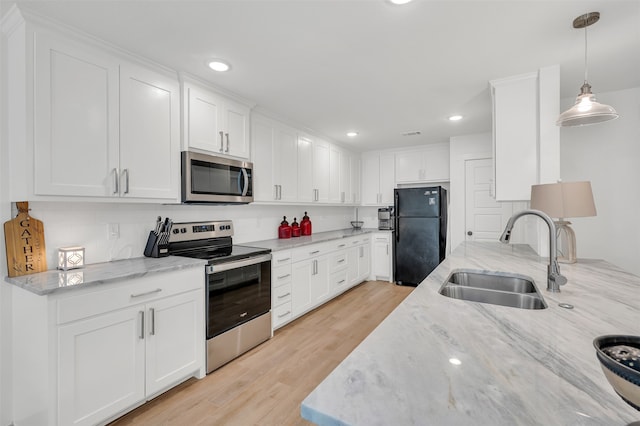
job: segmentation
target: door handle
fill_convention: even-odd
[[[224,133],[223,131],[219,131],[220,139],[220,147],[219,151],[222,152],[223,152],[224,142],[224,136],[223,138]]]
[[[140,322],[140,328],[139,339],[144,340],[145,329],[144,322],[144,311],[139,311],[138,316],[139,314]]]
[[[225,152],[229,153],[229,133],[225,133],[226,141],[226,147]]]
[[[249,188],[249,181],[247,169],[243,168],[240,170],[242,171],[243,179],[243,187],[242,194],[241,194],[243,197],[247,195]]]
[[[129,192],[129,173],[128,169],[124,169],[122,173],[124,176],[124,189],[123,193],[126,194],[130,193]]]
[[[151,328],[150,335],[155,335],[155,310],[154,308],[150,308],[149,311],[151,324]]]
[[[112,172],[113,173],[114,183],[114,189],[113,194],[118,194],[119,192],[119,176],[118,169],[116,168],[114,168]]]

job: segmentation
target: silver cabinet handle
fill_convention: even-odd
[[[338,281],[338,284],[341,284],[345,282],[345,279],[341,279],[343,280]]]
[[[122,173],[124,177],[124,189],[123,193],[126,194],[130,193],[129,192],[129,173],[128,169],[123,169]]]
[[[308,254],[312,255],[316,254],[320,252],[320,250],[316,250],[311,252]]]
[[[144,318],[144,311],[139,311],[138,316],[139,314],[140,322],[140,328],[139,339],[143,340],[144,338],[145,333]]]
[[[136,298],[153,294],[161,292],[162,290],[161,288],[157,288],[157,289],[146,292],[135,294],[131,294],[130,297],[132,298]]]
[[[291,295],[291,293],[289,292],[283,295],[278,296],[277,295],[278,299],[282,299],[287,297]]]
[[[281,185],[277,185],[278,187],[278,198],[276,199],[281,200],[282,198],[282,189]]]
[[[278,259],[277,262],[285,262],[290,260],[292,258],[288,257],[286,258]]]
[[[387,243],[386,248],[386,254],[388,257],[389,253],[389,246]]]
[[[346,246],[346,244],[341,244],[337,247],[340,248],[342,248]]]
[[[150,308],[149,311],[151,324],[151,328],[150,335],[155,335],[155,310],[154,308]]]
[[[292,311],[288,311],[280,315],[278,315],[278,318],[282,318],[290,314],[291,312]]]
[[[113,194],[118,194],[119,192],[119,176],[118,169],[114,167],[113,171],[114,185],[114,189]]]
[[[338,260],[338,263],[342,263],[345,262],[345,259],[342,259]]]
[[[345,201],[345,192],[343,192],[345,191],[341,192],[341,202],[344,203]]]
[[[286,275],[278,276],[277,279],[283,279],[288,277],[292,274],[284,274]]]
[[[223,131],[219,131],[220,139],[220,147],[219,151],[222,152],[223,152],[224,144],[224,133]]]
[[[229,153],[229,133],[225,133],[226,141],[226,147],[225,152]]]

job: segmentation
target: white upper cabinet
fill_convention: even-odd
[[[340,203],[351,204],[355,202],[354,200],[352,188],[352,170],[354,159],[351,153],[344,151],[339,151],[339,158],[338,199]]]
[[[199,150],[212,154],[233,156],[248,159],[250,154],[249,122],[250,118],[250,108],[247,106],[190,82],[183,82],[184,122],[184,150]]]
[[[330,172],[331,168],[330,159],[330,153],[331,145],[327,142],[319,139],[313,140],[313,157],[312,161],[313,181],[313,201],[322,203],[326,203],[330,201]]]
[[[393,190],[395,187],[395,162],[394,153],[382,152],[371,152],[362,155],[362,205],[386,205],[393,204]]]
[[[343,191],[341,191],[341,178],[344,174],[342,173],[341,166],[345,166],[344,161],[341,162],[341,158],[343,157],[343,153],[337,146],[331,145],[329,155],[329,195],[328,199],[330,203],[343,203]]]
[[[177,81],[169,79],[160,74],[134,64],[121,64],[120,71],[120,141],[119,147],[120,157],[120,193],[124,196],[142,198],[171,199],[179,189],[180,177],[179,130],[179,85]]]
[[[315,200],[315,189],[313,185],[313,142],[308,136],[298,135],[297,140],[298,184],[298,188],[297,201],[304,202],[311,202]]]
[[[559,178],[559,127],[555,126],[555,121],[559,113],[559,66],[549,66],[532,73],[491,81],[491,87],[493,106],[494,187],[491,191],[497,201],[516,201],[529,200],[531,184],[554,182]]]
[[[269,202],[274,201],[293,202],[297,201],[297,164],[298,160],[297,151],[297,135],[295,130],[268,118],[254,115],[252,119],[251,131],[254,181],[254,200]]]
[[[423,146],[418,150],[400,151],[395,154],[396,183],[402,183],[440,182],[449,180],[449,144],[435,144],[432,146]]]
[[[11,199],[48,199],[52,196],[88,197],[123,200],[174,202],[179,199],[180,99],[179,85],[175,73],[150,65],[139,65],[133,57],[66,31],[58,31],[25,23],[7,38],[9,57],[8,65],[9,105],[8,110],[9,132],[14,143],[9,152],[13,177],[21,183],[12,189]]]

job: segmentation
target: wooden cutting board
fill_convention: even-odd
[[[4,228],[8,273],[9,277],[13,277],[42,272],[47,270],[45,243],[44,236],[44,228],[42,222],[29,216],[28,202],[18,202],[16,204],[19,212],[16,218],[4,223]]]

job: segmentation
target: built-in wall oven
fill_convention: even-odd
[[[170,254],[204,259],[208,261],[205,268],[206,278],[205,313],[207,348],[207,374],[271,337],[271,254],[269,249],[236,245],[232,245],[233,225],[231,221],[211,221],[212,222],[177,223],[173,225],[169,248]]]

